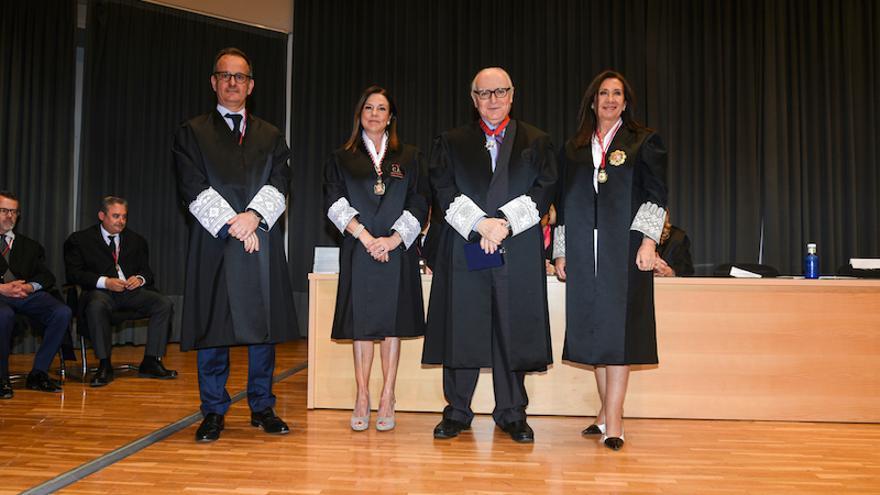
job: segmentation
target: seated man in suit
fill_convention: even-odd
[[[693,276],[695,272],[690,251],[690,241],[685,231],[671,224],[668,208],[665,221],[657,251],[660,256],[656,260],[653,274],[657,277]]]
[[[124,198],[109,196],[104,198],[98,216],[100,223],[70,235],[64,245],[64,256],[68,281],[79,285],[83,291],[80,303],[80,311],[84,316],[96,355],[100,361],[99,367],[90,384],[93,388],[104,386],[113,380],[113,368],[110,360],[112,341],[111,313],[115,311],[133,311],[138,319],[149,317],[147,340],[144,357],[139,367],[139,377],[169,379],[177,376],[177,372],[164,367],[159,359],[165,354],[173,305],[169,298],[152,289],[154,278],[150,266],[146,239],[126,227],[128,204]]]
[[[7,191],[0,191],[0,270],[0,356],[0,400],[14,397],[8,374],[8,360],[10,352],[10,344],[16,314],[24,314],[44,326],[43,341],[35,355],[33,367],[27,377],[26,385],[29,389],[47,392],[61,392],[61,385],[49,377],[47,371],[54,356],[58,351],[69,325],[72,313],[68,307],[47,292],[53,286],[55,278],[45,265],[43,248],[38,242],[12,231],[20,214],[18,197]]]

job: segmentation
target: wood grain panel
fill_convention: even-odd
[[[848,280],[754,280],[681,278],[655,280],[660,366],[638,366],[631,379],[625,412],[630,417],[880,422],[880,374],[876,365],[880,356],[880,281]],[[336,288],[336,275],[311,275],[310,379],[308,407],[350,409],[355,395],[350,342],[329,339]],[[529,414],[593,415],[598,405],[594,381],[589,368],[561,361],[564,332],[565,291],[563,283],[548,278],[554,364],[546,373],[530,374],[525,381],[530,397]],[[444,405],[440,368],[420,365],[422,339],[413,339],[403,342],[397,395],[398,409],[410,411],[441,411]],[[473,409],[482,413],[492,412],[491,375],[485,370],[474,398]],[[371,382],[372,403],[376,406],[381,385],[381,371],[377,352]],[[426,299],[430,288],[430,277],[423,277],[423,289]]]

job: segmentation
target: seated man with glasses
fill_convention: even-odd
[[[20,213],[18,199],[12,192],[0,191],[0,268],[0,357],[0,400],[14,397],[8,374],[8,361],[13,328],[16,314],[23,314],[43,325],[44,331],[42,342],[35,355],[33,367],[25,381],[28,389],[46,392],[61,392],[61,384],[49,377],[48,370],[54,355],[58,352],[72,316],[71,309],[47,292],[54,286],[55,278],[45,265],[44,249],[38,242],[13,231]]]
[[[153,289],[154,277],[149,264],[148,244],[143,237],[127,228],[128,202],[123,198],[108,196],[103,199],[98,215],[99,223],[70,235],[64,245],[64,256],[68,282],[79,285],[83,291],[80,301],[80,310],[84,318],[95,353],[101,363],[90,384],[93,388],[104,386],[114,380],[114,371],[111,362],[112,336],[112,313],[123,311],[132,314],[134,318],[149,318],[145,353],[139,368],[139,376],[147,378],[170,379],[177,377],[177,372],[164,367],[159,358],[165,355],[173,304],[169,298]]]

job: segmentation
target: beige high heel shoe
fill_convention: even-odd
[[[353,411],[350,421],[350,426],[353,431],[360,432],[367,430],[369,428],[371,411],[370,405],[368,399],[368,412],[366,416],[356,416]]]
[[[392,411],[391,416],[378,416],[376,426],[377,431],[383,432],[393,430],[396,425],[394,413],[394,408],[396,404],[396,400],[394,400],[391,405],[392,407]]]

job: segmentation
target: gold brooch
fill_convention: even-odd
[[[612,165],[616,166],[620,166],[624,163],[626,159],[626,153],[622,150],[616,150],[611,153],[609,157],[609,161]]]

